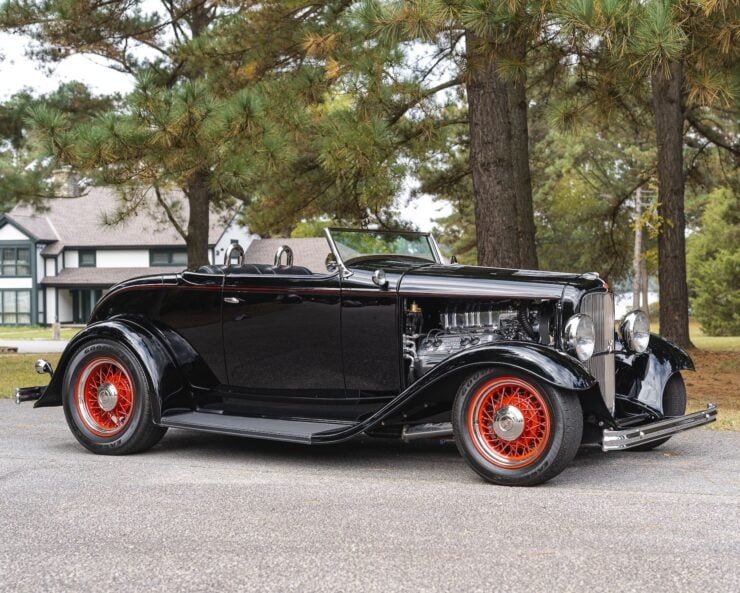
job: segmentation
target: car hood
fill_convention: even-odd
[[[403,276],[399,285],[399,292],[406,294],[450,296],[469,296],[523,298],[561,298],[566,287],[573,287],[578,290],[586,291],[606,287],[605,283],[594,273],[580,274],[472,266],[432,264],[409,269]]]

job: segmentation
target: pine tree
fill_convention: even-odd
[[[475,200],[477,259],[480,264],[508,267],[537,267],[531,181],[529,170],[529,148],[526,87],[526,62],[531,43],[538,35],[542,14],[535,3],[470,0],[455,2],[418,1],[397,3],[376,3],[368,6],[367,14],[378,33],[393,43],[412,40],[432,42],[442,47],[447,44],[451,56],[462,53],[456,61],[441,62],[441,69],[456,65],[465,88],[468,110],[471,179]]]
[[[685,245],[685,174],[684,151],[690,137],[686,133],[686,119],[699,134],[731,151],[736,149],[720,130],[714,128],[704,120],[708,109],[715,107],[732,108],[736,86],[732,80],[732,69],[738,55],[736,36],[739,6],[723,0],[650,0],[644,3],[633,0],[569,1],[561,4],[563,20],[576,36],[583,35],[586,59],[599,56],[589,64],[592,79],[601,79],[601,87],[608,90],[596,101],[614,104],[612,98],[627,93],[644,98],[642,109],[652,114],[655,135],[658,187],[658,211],[660,226],[658,238],[661,334],[683,347],[691,346],[688,330],[688,296]]]
[[[104,148],[121,149],[120,138],[133,139],[121,130],[135,127],[131,120],[141,114],[110,112],[89,130],[73,130],[69,119],[52,109],[37,109],[34,116],[38,125],[45,129],[53,155],[64,162],[84,167],[107,167],[103,177],[109,183],[119,186],[125,195],[151,187],[165,187],[174,183],[187,197],[190,212],[186,225],[177,227],[187,243],[189,266],[197,266],[207,262],[209,204],[216,199],[209,163],[199,156],[200,148],[197,129],[184,130],[190,122],[199,125],[200,114],[180,113],[178,120],[167,121],[164,111],[169,100],[174,106],[193,106],[186,98],[188,94],[196,100],[202,96],[196,81],[204,74],[202,62],[192,49],[213,23],[218,13],[218,2],[186,0],[161,0],[155,12],[146,12],[144,0],[99,2],[91,0],[52,0],[42,3],[25,0],[7,0],[0,5],[0,29],[26,33],[40,43],[35,57],[51,63],[72,54],[90,54],[104,57],[114,69],[139,77],[139,96],[146,96],[156,101],[153,106],[139,104],[138,108],[150,112],[142,117],[157,116],[163,144],[177,138],[180,160],[165,155],[158,163],[149,157],[146,167],[147,175],[136,180],[124,174],[133,172],[127,163],[132,150],[122,157],[118,168],[116,152],[104,152]],[[122,175],[113,174],[116,169],[124,171]],[[98,147],[98,155],[91,154]]]
[[[56,163],[44,158],[46,154],[33,136],[29,118],[32,111],[40,105],[48,105],[65,114],[70,120],[80,124],[90,120],[97,114],[111,108],[117,97],[94,97],[83,84],[77,82],[63,83],[53,92],[36,97],[28,91],[22,91],[10,97],[0,105],[0,212],[4,212],[19,204],[29,204],[43,209],[45,200],[55,195],[52,172]]]
[[[351,2],[268,1],[257,4],[225,1],[161,0],[152,14],[145,11],[154,5],[141,0],[99,3],[86,0],[51,0],[40,5],[28,0],[7,0],[0,9],[0,27],[26,32],[41,42],[41,57],[51,61],[72,53],[98,54],[111,61],[112,67],[136,76],[136,89],[118,110],[105,114],[88,126],[75,126],[53,109],[37,109],[33,115],[39,127],[45,131],[48,149],[59,159],[98,174],[104,182],[119,187],[124,198],[120,216],[143,203],[142,193],[152,191],[167,217],[186,240],[190,268],[206,263],[210,208],[226,204],[233,198],[249,203],[258,193],[258,187],[282,180],[277,162],[294,156],[296,129],[309,116],[303,107],[313,105],[326,87],[324,69],[311,62],[310,51],[323,36],[322,32]],[[180,188],[187,198],[189,214],[184,224],[166,195],[169,188]],[[265,213],[264,207],[252,212]]]

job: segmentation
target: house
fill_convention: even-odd
[[[24,206],[18,206],[0,217],[0,325],[49,324],[55,321],[62,323],[85,323],[98,299],[113,285],[127,278],[155,273],[169,273],[183,269],[187,262],[185,242],[168,221],[158,219],[161,213],[151,197],[151,204],[144,201],[132,216],[121,223],[112,225],[105,222],[120,206],[119,196],[113,188],[91,187],[81,196],[75,191],[64,192],[73,197],[61,197],[48,201],[48,209],[38,212]],[[238,240],[246,249],[255,237],[235,222],[233,214],[228,220],[214,213],[211,217],[208,242],[210,263],[220,263],[231,240]],[[169,194],[167,198],[178,206],[177,214],[184,219],[188,203],[176,194]]]

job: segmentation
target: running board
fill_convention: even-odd
[[[320,422],[308,420],[287,420],[239,416],[200,412],[186,412],[164,416],[160,422],[161,426],[176,428],[196,430],[221,434],[279,441],[307,444],[311,444],[316,435],[349,428],[352,424],[333,422]]]

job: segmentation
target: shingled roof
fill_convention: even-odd
[[[85,286],[92,287],[108,287],[128,279],[142,276],[178,273],[182,271],[178,266],[168,267],[126,268],[65,268],[57,276],[43,277],[41,284],[48,286],[55,286],[60,288]]]
[[[293,265],[306,267],[314,273],[326,273],[325,259],[330,252],[329,244],[325,238],[279,238],[277,239],[263,239],[255,240],[250,244],[245,253],[244,259],[245,263],[273,264],[276,251],[281,245],[287,245],[292,249],[294,256]]]
[[[105,218],[113,215],[120,206],[120,198],[115,189],[103,187],[91,187],[80,197],[51,199],[46,204],[48,210],[37,213],[27,206],[17,206],[5,215],[9,221],[30,233],[38,240],[49,243],[42,253],[47,256],[60,253],[64,247],[129,247],[133,246],[154,247],[184,246],[185,242],[169,221],[162,219],[161,207],[148,208],[154,204],[154,196],[148,196],[142,207],[122,223],[113,225],[105,224]],[[215,246],[228,222],[223,216],[214,215],[210,218],[209,244]],[[180,192],[171,192],[166,195],[168,201],[176,204],[177,215],[183,222],[187,219],[188,205]]]

